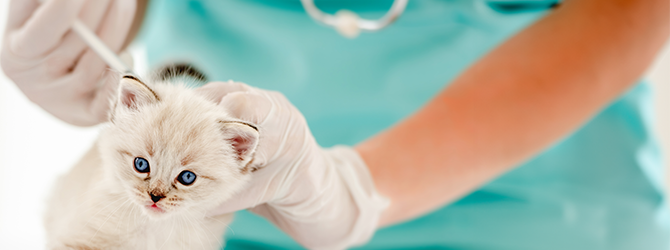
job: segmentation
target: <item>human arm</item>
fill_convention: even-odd
[[[356,146],[369,169],[380,194],[391,199],[391,204],[382,214],[380,225],[393,224],[421,215],[455,200],[523,162],[576,129],[630,87],[642,74],[666,40],[670,31],[670,2],[666,0],[567,0],[553,12],[505,42],[473,65],[418,112],[387,130]]]
[[[310,248],[334,248],[365,242],[378,225],[377,219],[383,210],[383,202],[358,203],[356,195],[377,192],[374,188],[361,191],[342,184],[347,178],[340,169],[361,171],[353,178],[363,186],[373,184],[385,196],[391,198],[391,209],[383,213],[382,226],[417,216],[455,199],[518,164],[576,128],[630,86],[638,75],[633,74],[622,80],[622,71],[612,75],[605,70],[614,67],[614,71],[628,65],[616,66],[619,61],[610,62],[612,50],[618,53],[621,47],[642,54],[642,65],[635,66],[639,74],[653,55],[653,48],[639,52],[640,46],[660,46],[666,35],[661,24],[641,19],[643,26],[650,25],[656,29],[640,35],[654,38],[657,33],[661,35],[648,44],[649,37],[629,39],[639,24],[633,25],[620,34],[614,30],[591,25],[594,8],[568,2],[560,8],[562,15],[553,14],[516,36],[476,64],[418,113],[385,132],[358,146],[365,162],[361,163],[357,153],[337,154],[316,144],[299,112],[278,93],[241,87],[237,90],[226,90],[218,95],[230,100],[221,102],[235,117],[258,125],[261,136],[258,153],[255,157],[250,186],[222,205],[213,214],[235,211],[247,208],[265,217],[299,242]],[[613,13],[627,21],[632,17],[615,12],[625,10],[612,7],[598,19],[607,22]],[[354,232],[347,229],[362,224],[365,230]],[[582,3],[601,4],[605,2],[582,0]],[[203,92],[211,93],[218,88],[213,86]],[[373,202],[376,195],[362,197]],[[618,40],[612,44],[612,38],[614,32]],[[620,30],[622,24],[612,22]],[[253,93],[265,93],[259,97]],[[625,52],[628,58],[632,52]]]

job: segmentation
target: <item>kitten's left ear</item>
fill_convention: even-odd
[[[242,167],[245,167],[252,159],[258,145],[259,137],[259,133],[257,127],[251,124],[239,121],[219,121],[222,127],[222,130],[226,139],[232,145],[238,161],[240,161]]]
[[[133,76],[129,75],[124,75],[120,82],[118,91],[117,96],[117,105],[130,109],[136,110],[140,106],[152,103],[159,101],[159,99],[155,92],[137,78]]]

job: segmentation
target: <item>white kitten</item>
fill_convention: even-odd
[[[251,160],[260,136],[255,126],[226,117],[226,111],[214,102],[181,85],[167,84],[154,84],[151,88],[132,76],[124,76],[120,83],[119,90],[110,115],[110,124],[102,132],[96,144],[70,172],[59,179],[48,208],[45,222],[50,249],[218,249],[222,246],[223,236],[226,227],[232,219],[232,214],[213,217],[205,216],[208,211],[231,196],[245,185],[249,178],[247,165]]]

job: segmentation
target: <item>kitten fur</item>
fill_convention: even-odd
[[[48,205],[45,221],[49,249],[221,249],[225,228],[232,221],[232,213],[211,217],[206,213],[241,189],[248,182],[249,174],[245,167],[251,160],[257,144],[259,135],[255,126],[227,117],[225,109],[217,104],[218,100],[210,100],[181,84],[153,84],[149,87],[134,77],[125,75],[120,82],[116,98],[112,102],[110,114],[111,122],[104,128],[95,144],[77,165],[58,180]],[[186,186],[177,181],[178,173],[187,169],[198,175],[193,184]],[[141,173],[134,168],[135,157],[141,157],[149,161],[150,173]],[[166,196],[154,204],[161,209],[152,208],[153,202],[149,193]]]

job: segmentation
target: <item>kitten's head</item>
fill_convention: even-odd
[[[131,201],[152,218],[162,218],[180,213],[204,212],[223,201],[242,188],[249,178],[247,166],[252,159],[259,137],[259,133],[254,125],[239,121],[228,117],[225,110],[215,102],[197,94],[192,90],[178,84],[157,84],[149,86],[132,76],[123,76],[110,115],[111,125],[104,130],[99,141],[99,145],[107,176],[113,176],[113,183],[117,183],[128,194]]]

